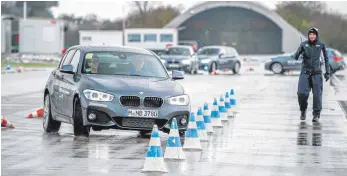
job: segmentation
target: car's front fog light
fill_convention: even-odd
[[[187,116],[186,115],[182,117],[180,121],[181,125],[186,125],[187,123]]]
[[[88,119],[91,120],[95,120],[96,118],[96,114],[95,113],[91,113],[88,115]]]

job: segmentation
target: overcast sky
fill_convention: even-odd
[[[78,0],[74,1],[70,0],[60,1],[60,6],[57,8],[53,8],[52,10],[55,16],[57,16],[63,13],[68,14],[73,14],[77,16],[83,16],[89,13],[93,13],[104,19],[114,19],[119,18],[123,16],[122,6],[125,4],[126,8],[126,12],[129,11],[130,6],[131,2],[122,0],[109,1],[105,0],[94,0],[96,1],[86,0],[82,1]],[[327,1],[328,8],[343,13],[347,14],[347,1]],[[185,0],[173,0],[169,1],[165,1],[161,3],[166,4],[171,4],[175,6],[181,4],[183,5],[185,10],[191,7],[196,3],[200,3],[203,1]],[[264,2],[260,2],[269,8],[274,9],[277,2],[279,1],[268,1]]]

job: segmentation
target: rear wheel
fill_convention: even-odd
[[[81,105],[79,100],[77,99],[75,99],[74,104],[73,122],[74,134],[76,136],[84,136],[88,137],[90,132],[90,127],[87,127],[83,125],[83,118]]]
[[[238,62],[236,62],[233,69],[233,73],[235,74],[239,74],[240,68],[240,63]]]
[[[43,123],[43,127],[45,132],[58,132],[60,128],[61,124],[61,122],[57,121],[52,118],[51,107],[50,100],[50,96],[48,92],[45,96],[44,101],[44,108]]]

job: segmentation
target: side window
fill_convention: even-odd
[[[77,50],[74,55],[72,59],[70,64],[73,66],[74,70],[72,71],[77,72],[79,62],[81,54],[80,50]]]
[[[139,34],[128,34],[128,42],[141,42],[141,35]]]
[[[65,59],[68,54],[68,52],[66,52],[63,56],[59,64],[58,68],[61,68],[62,64],[63,64]]]
[[[69,52],[67,53],[62,65],[61,64],[60,68],[64,65],[70,64],[72,58],[76,50],[69,50],[71,51],[67,51]]]
[[[161,34],[160,37],[160,41],[163,42],[173,42],[173,35],[171,34]]]
[[[157,35],[155,34],[144,34],[144,42],[157,42]]]

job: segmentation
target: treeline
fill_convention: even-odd
[[[136,1],[128,6],[132,7],[125,20],[125,28],[161,28],[163,27],[174,18],[180,14],[180,6],[175,7],[170,5],[163,6],[161,3],[149,1]],[[78,17],[73,15],[62,14],[58,18],[72,22],[77,25],[79,30],[123,30],[123,19],[110,20],[108,19],[103,20],[98,18],[95,14],[89,14],[83,17]]]
[[[289,23],[305,35],[310,27],[314,27],[318,28],[320,35],[320,39],[324,42],[330,47],[337,49],[342,52],[347,53],[347,21],[346,17],[336,12],[328,11],[327,5],[323,2],[313,1],[283,1],[278,4],[276,9],[277,13]]]

